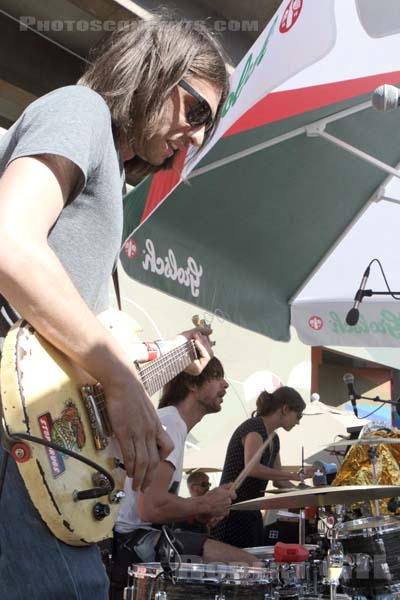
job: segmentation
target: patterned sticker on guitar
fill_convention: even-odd
[[[77,408],[73,402],[68,402],[60,417],[53,421],[51,414],[48,412],[40,416],[38,420],[43,439],[71,450],[79,450],[85,445],[85,434],[83,425]],[[53,448],[46,447],[46,450],[53,477],[57,477],[65,471],[64,455]]]

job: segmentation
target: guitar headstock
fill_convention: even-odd
[[[209,327],[210,325],[211,324],[207,323],[205,319],[200,319],[200,316],[198,315],[193,315],[192,320],[193,325],[195,325],[195,327],[203,326],[204,327]]]
[[[209,323],[203,318],[201,319],[199,315],[193,315],[192,320],[193,325],[196,327],[201,327],[199,326],[206,327],[210,327],[210,323]],[[216,342],[209,339],[209,342],[211,346],[213,346],[217,343]]]

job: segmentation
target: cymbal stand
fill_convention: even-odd
[[[305,527],[306,523],[305,514],[305,509],[301,508],[299,511],[299,544],[305,546]],[[304,456],[304,447],[302,447],[302,464],[301,468],[299,472],[300,480],[298,487],[298,489],[307,488],[306,484],[304,483],[305,479]]]
[[[378,485],[378,480],[377,475],[376,466],[378,455],[378,450],[376,446],[371,445],[368,450],[368,456],[371,462],[372,468],[372,477],[373,483],[374,485]],[[379,503],[378,499],[375,499],[374,501],[376,513],[376,516],[380,517],[380,510]]]

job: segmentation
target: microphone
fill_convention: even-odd
[[[390,111],[396,109],[400,104],[399,93],[399,89],[393,85],[385,84],[375,89],[371,96],[372,104],[373,108],[378,111]]]
[[[352,307],[347,314],[346,319],[346,323],[351,326],[355,326],[359,319],[359,312],[358,308],[363,298],[364,294],[365,287],[370,273],[370,266],[368,266],[363,275],[359,290],[357,292],[354,298],[354,303]]]
[[[355,391],[354,386],[354,375],[350,373],[346,373],[343,377],[343,382],[347,385],[349,397],[350,400],[353,408],[354,415],[358,418],[358,412],[356,403],[356,399],[360,397],[359,396]]]

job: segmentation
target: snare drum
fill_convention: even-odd
[[[400,591],[400,518],[393,516],[363,518],[343,523],[338,528],[338,539],[342,544],[345,556],[345,565],[342,570],[341,581],[343,589],[348,592],[356,592],[361,595],[369,595],[390,591]]]
[[[273,585],[274,597],[278,600],[305,598],[311,599],[318,596],[322,590],[323,584],[323,579],[326,575],[326,566],[322,558],[321,549],[316,545],[308,545],[303,546],[310,552],[310,557],[304,561],[293,563],[276,562],[274,556],[276,546],[250,547],[245,550],[263,560],[267,569],[269,569]]]
[[[189,600],[205,599],[210,600],[263,600],[270,597],[273,574],[269,569],[215,564],[201,564],[183,563],[173,574],[173,578],[167,577],[159,563],[133,564],[128,571],[130,577],[133,581],[133,589],[128,597],[134,600]]]

